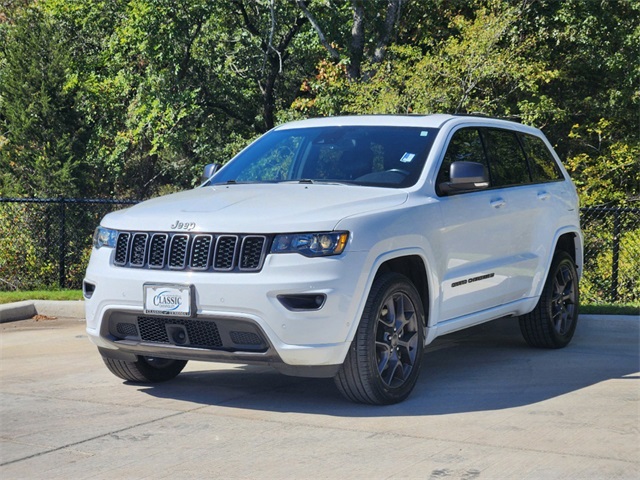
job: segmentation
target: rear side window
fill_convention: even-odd
[[[504,130],[486,128],[482,130],[483,139],[486,146],[490,164],[491,182],[492,187],[503,187],[527,184],[531,183],[531,179],[525,155],[515,132]]]
[[[531,171],[532,179],[534,183],[541,183],[564,180],[563,174],[547,146],[541,138],[525,134],[520,134],[520,138],[524,147],[526,154],[528,158]]]

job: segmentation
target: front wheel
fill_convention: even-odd
[[[564,347],[570,343],[575,331],[578,318],[579,300],[578,277],[574,261],[566,252],[558,251],[555,255],[552,262],[548,277],[538,304],[533,311],[520,317],[519,321],[522,334],[527,343],[532,347],[556,349]]]
[[[356,335],[344,363],[335,378],[336,385],[344,396],[355,402],[383,405],[397,403],[405,399],[411,392],[417,381],[424,349],[424,312],[420,296],[413,285],[405,276],[394,273],[385,273],[375,280],[365,306]]]
[[[102,356],[104,363],[111,372],[118,377],[129,381],[141,383],[152,383],[170,380],[176,377],[183,369],[188,361],[181,360],[175,360],[153,357],[138,356],[136,362],[130,362]]]

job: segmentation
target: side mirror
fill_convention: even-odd
[[[484,189],[489,187],[489,179],[486,167],[480,163],[463,161],[451,163],[450,170],[450,182],[445,182],[439,185],[441,191],[448,194],[466,192]]]
[[[218,171],[221,166],[221,165],[217,163],[213,163],[211,164],[207,164],[204,168],[203,173],[201,177],[201,183],[205,182]]]

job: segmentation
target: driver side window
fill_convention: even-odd
[[[461,161],[474,162],[482,164],[488,169],[488,164],[478,128],[463,128],[454,133],[448,146],[438,173],[436,182],[438,195],[444,195],[444,192],[440,191],[439,186],[444,183],[450,181],[450,167],[452,163]]]

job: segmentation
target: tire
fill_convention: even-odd
[[[188,361],[175,360],[151,357],[138,356],[136,362],[130,362],[102,356],[103,360],[109,370],[118,377],[130,381],[140,383],[150,383],[161,382],[173,379],[182,371]]]
[[[395,273],[385,273],[375,280],[366,303],[356,334],[344,363],[334,379],[338,388],[345,397],[355,402],[381,405],[398,403],[406,399],[413,389],[418,378],[424,349],[425,319],[421,298],[413,285],[405,276]]]
[[[522,334],[527,343],[533,347],[554,349],[563,348],[569,344],[574,334],[577,325],[579,306],[579,293],[578,276],[574,262],[570,255],[563,251],[558,251],[554,256],[549,273],[542,294],[536,307],[533,311],[520,317],[519,321]]]

